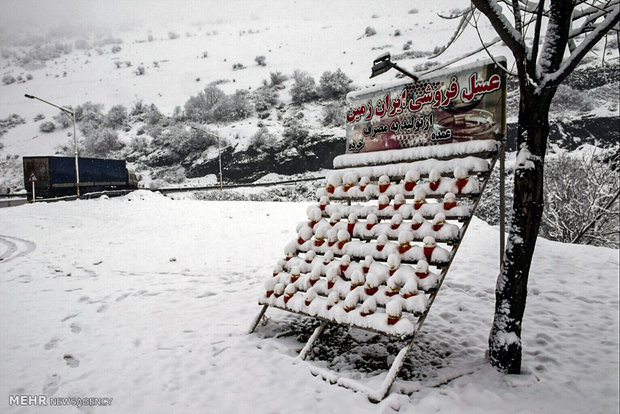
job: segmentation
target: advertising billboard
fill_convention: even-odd
[[[503,139],[505,128],[506,77],[504,71],[492,61],[468,65],[426,78],[407,83],[403,82],[384,88],[375,88],[351,93],[348,97],[348,106],[346,114],[346,153],[357,153],[431,145],[482,139]],[[506,62],[503,58],[499,63],[504,66]]]

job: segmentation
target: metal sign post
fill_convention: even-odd
[[[29,178],[29,182],[33,183],[32,184],[32,202],[34,203],[36,198],[35,191],[35,184],[38,180],[38,179],[35,174],[34,171],[32,171]]]

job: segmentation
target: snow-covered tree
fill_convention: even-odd
[[[499,37],[483,44],[479,51],[488,50],[491,45],[502,42],[508,47],[514,58],[520,93],[517,139],[518,152],[515,165],[513,209],[507,244],[496,286],[495,315],[489,339],[489,359],[491,364],[506,373],[519,373],[521,369],[522,344],[521,340],[522,320],[526,303],[528,276],[543,212],[543,173],[549,130],[549,108],[558,87],[584,58],[589,51],[613,29],[617,31],[620,17],[620,2],[616,0],[541,0],[537,2],[525,0],[471,0],[471,6],[453,16],[461,19],[452,39],[439,53],[452,44],[470,24],[478,30],[478,19],[484,14]]]

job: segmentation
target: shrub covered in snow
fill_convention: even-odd
[[[265,127],[261,127],[250,139],[248,146],[248,151],[251,153],[267,152],[271,152],[276,149],[277,145],[277,141],[275,136],[269,132],[269,130]]]
[[[55,129],[55,125],[54,123],[50,121],[46,121],[46,122],[41,123],[39,129],[41,132],[48,133],[53,132]]]
[[[289,78],[285,75],[278,71],[274,72],[270,72],[270,86],[273,87],[283,86],[283,83]]]
[[[285,127],[283,133],[284,141],[287,147],[297,147],[303,145],[303,144],[309,136],[309,131],[307,126],[305,126],[295,119],[292,119]]]
[[[9,74],[5,74],[2,78],[2,81],[4,85],[6,85],[11,84],[16,82],[16,80],[13,76]]]
[[[128,120],[128,116],[127,109],[122,105],[116,105],[111,107],[107,114],[106,114],[104,123],[106,127],[114,129],[118,129],[122,127],[126,124]]]
[[[260,66],[266,66],[266,58],[264,55],[260,55],[255,57],[255,62]]]
[[[333,102],[327,105],[323,108],[323,126],[344,126],[344,103],[337,101],[338,102]]]
[[[293,75],[294,80],[294,84],[291,89],[290,93],[293,103],[299,104],[316,100],[318,96],[316,89],[316,84],[314,78],[306,72],[298,70],[296,70]]]
[[[366,27],[364,35],[367,37],[370,37],[376,34],[376,30],[373,27],[369,26],[367,27]]]
[[[208,122],[210,114],[216,104],[225,97],[225,93],[221,89],[214,85],[209,85],[196,96],[190,97],[184,106],[185,114],[188,119],[199,122]]]
[[[344,97],[348,92],[352,90],[351,85],[352,81],[341,69],[337,69],[335,72],[325,71],[321,76],[317,90],[321,98],[328,99],[332,99]]]
[[[106,157],[112,152],[117,151],[123,148],[123,143],[119,140],[117,132],[112,129],[105,127],[94,130],[88,130],[84,137],[82,145],[83,151],[83,155],[95,156],[96,157]]]

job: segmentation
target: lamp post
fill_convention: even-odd
[[[76,182],[76,190],[77,198],[80,198],[79,177],[78,154],[77,136],[76,133],[75,112],[69,109],[55,104],[35,96],[29,94],[25,94],[25,97],[31,99],[35,99],[59,109],[65,114],[71,118],[73,124],[74,138],[74,152],[75,160]]]
[[[221,152],[220,141],[220,137],[217,135],[205,130],[198,128],[194,126],[189,126],[194,130],[202,132],[208,135],[210,135],[216,138],[217,140],[218,146],[219,168],[220,187],[220,191],[223,191],[223,182],[222,167]]]
[[[413,74],[402,68],[395,63],[391,61],[391,56],[389,52],[387,52],[377,57],[373,62],[373,66],[371,70],[371,74],[370,78],[377,76],[386,72],[390,69],[393,68],[397,70],[417,82],[419,80],[417,76]]]

